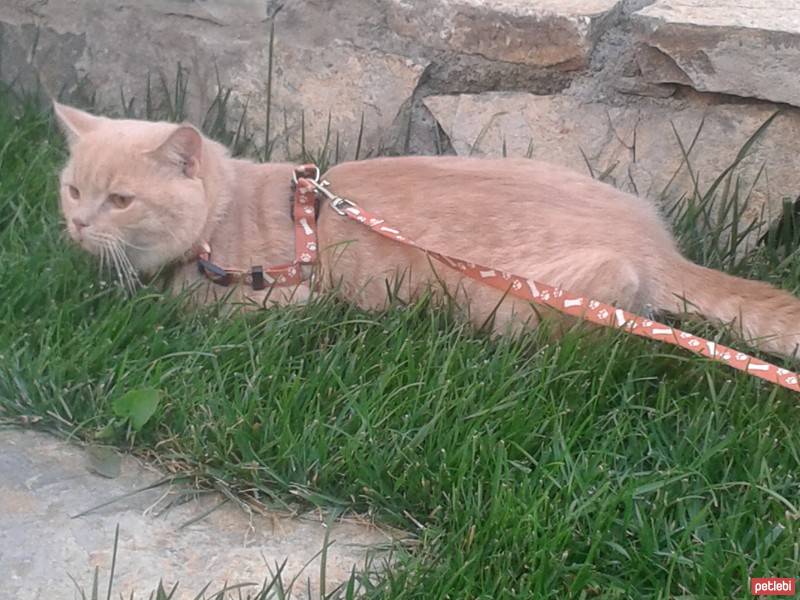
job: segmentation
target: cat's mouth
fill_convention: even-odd
[[[84,230],[79,230],[72,226],[67,226],[67,232],[71,240],[79,246],[83,250],[93,255],[100,256],[102,243],[98,240],[96,240],[93,234]]]
[[[85,250],[90,251],[90,248],[85,244],[84,239],[84,235],[73,225],[67,223],[66,230],[68,235],[71,240],[79,245]]]

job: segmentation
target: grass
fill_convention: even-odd
[[[371,598],[720,598],[747,596],[749,576],[792,576],[798,572],[798,474],[800,443],[796,427],[800,415],[795,394],[675,350],[616,332],[572,330],[557,344],[536,333],[493,340],[467,328],[448,310],[425,301],[381,315],[366,314],[326,296],[309,305],[223,319],[214,308],[186,312],[181,302],[146,288],[129,299],[117,287],[99,282],[95,265],[63,239],[56,203],[56,175],[65,151],[49,119],[24,103],[0,103],[0,420],[5,423],[32,422],[89,441],[99,435],[119,446],[180,466],[199,481],[219,485],[268,506],[354,511],[414,533],[417,544],[397,551],[397,563],[363,591]],[[765,247],[733,260],[729,222],[701,236],[702,217],[711,202],[696,188],[676,212],[676,228],[692,255],[737,273],[765,277],[795,292],[800,286],[800,259],[785,247]],[[114,426],[113,402],[128,391],[156,387],[164,396],[155,414],[140,431]],[[738,187],[731,177],[716,190],[731,196]],[[718,334],[698,323],[701,334]]]

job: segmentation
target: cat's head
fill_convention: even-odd
[[[58,121],[68,141],[70,156],[60,175],[60,204],[70,236],[86,250],[115,265],[119,269],[149,273],[182,256],[198,239],[209,215],[209,202],[204,189],[204,152],[207,143],[192,126],[98,117],[76,109],[55,103],[54,108]]]

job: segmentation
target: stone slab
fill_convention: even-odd
[[[247,105],[247,126],[263,146],[266,119],[270,24],[265,0],[226,0],[217,3],[198,0],[81,0],[50,0],[46,4],[33,0],[0,1],[0,80],[35,88],[39,79],[48,93],[80,104],[92,99],[101,110],[122,113],[122,98],[134,99],[134,115],[143,117],[148,76],[156,98],[163,97],[162,77],[173,96],[179,63],[188,80],[185,98],[186,116],[191,122],[201,125],[218,92],[218,81],[232,90],[229,103],[229,124],[232,130]],[[349,1],[348,27],[337,27],[329,15],[298,15],[287,7],[275,16],[274,68],[271,94],[270,137],[274,144],[273,159],[298,158],[301,136],[308,151],[317,154],[328,139],[333,146],[338,132],[342,156],[348,156],[356,145],[362,112],[364,116],[362,150],[379,148],[401,105],[409,98],[426,63],[386,51],[379,44],[351,36],[359,22],[368,28],[378,17],[357,11]]]
[[[542,67],[556,67],[566,70],[578,69],[587,65],[595,42],[606,24],[614,18],[621,2],[616,0],[500,0],[493,2],[478,0],[390,0],[387,5],[387,16],[389,27],[400,35],[431,47],[484,57],[491,60]]]
[[[762,99],[800,106],[800,4],[795,0],[775,0],[768,2],[754,2],[750,0],[659,0],[632,15],[637,35],[642,47],[638,60],[644,77],[654,83],[670,82],[688,85],[699,91],[715,92]]]
[[[402,105],[412,94],[424,69],[421,63],[402,56],[368,48],[360,48],[347,41],[331,40],[322,48],[287,42],[286,38],[276,41],[274,100],[271,129],[275,139],[275,155],[279,157],[296,157],[300,155],[302,138],[306,140],[306,149],[316,157],[325,144],[333,159],[338,139],[340,149],[339,160],[354,159],[362,118],[365,127],[359,152],[361,157],[374,153],[389,143],[388,132]],[[247,71],[232,78],[234,87],[244,87],[261,77],[263,73]],[[251,105],[250,112],[257,123],[266,120],[266,101]]]
[[[279,515],[248,515],[229,502],[192,525],[181,526],[221,503],[218,494],[187,494],[187,488],[159,488],[136,495],[74,520],[69,516],[159,480],[163,475],[129,457],[124,457],[120,478],[106,479],[89,472],[84,450],[47,435],[30,431],[0,430],[0,578],[4,583],[5,598],[48,599],[81,597],[69,576],[73,577],[90,597],[94,567],[99,567],[103,595],[110,570],[115,527],[119,523],[120,537],[113,598],[147,597],[162,577],[166,586],[181,582],[175,599],[192,598],[211,580],[210,592],[218,590],[227,583],[256,582],[253,594],[273,569],[285,560],[284,583],[298,575],[293,597],[305,598],[307,580],[314,597],[318,597],[320,566],[314,556],[323,546],[325,528],[319,517],[290,519]],[[348,578],[351,568],[362,569],[370,549],[392,542],[388,534],[354,520],[336,523],[331,530],[327,564],[327,591]],[[187,502],[163,511],[169,501],[183,497]]]
[[[702,129],[690,153],[691,166],[703,191],[733,161],[742,145],[776,110],[776,106],[716,103],[700,96],[678,108],[663,102],[644,100],[621,107],[612,107],[599,103],[585,103],[566,95],[540,96],[530,94],[497,92],[474,95],[431,96],[424,100],[459,155],[502,156],[504,143],[508,156],[525,156],[557,163],[587,172],[590,164],[594,175],[620,188],[658,201],[669,202],[693,191],[692,175],[686,166],[676,132],[687,150],[702,123]],[[776,119],[737,170],[746,191],[754,184],[748,217],[758,217],[762,207],[776,211],[785,197],[794,199],[800,191],[800,170],[785,157],[800,154],[800,110],[789,110]]]

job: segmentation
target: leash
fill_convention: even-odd
[[[352,201],[338,196],[327,189],[328,181],[309,180],[314,189],[325,196],[336,213],[390,240],[418,249],[438,261],[470,278],[526,301],[549,307],[567,315],[579,318],[602,326],[622,330],[631,334],[677,346],[735,369],[800,393],[800,375],[731,348],[599,301],[576,295],[561,289],[513,274],[463,260],[431,250],[406,237],[397,229],[378,216],[362,208]]]
[[[800,393],[800,375],[731,348],[602,302],[573,294],[565,290],[517,275],[470,262],[431,250],[410,239],[377,215],[365,210],[352,201],[334,194],[327,187],[329,183],[320,179],[320,170],[314,165],[302,165],[294,170],[292,214],[295,232],[295,259],[292,263],[271,267],[256,265],[247,270],[223,267],[211,261],[211,248],[207,242],[200,242],[190,253],[196,259],[200,273],[218,285],[227,286],[241,282],[257,290],[273,287],[297,286],[312,277],[311,267],[318,261],[318,248],[316,226],[320,194],[325,196],[336,213],[392,241],[416,248],[432,258],[472,279],[523,300],[548,307],[567,315],[642,337],[681,347],[691,352],[791,390]]]

